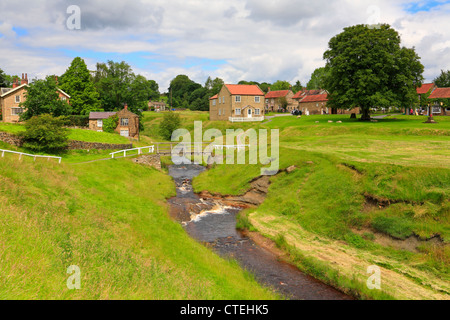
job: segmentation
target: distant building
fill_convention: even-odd
[[[150,111],[151,110],[153,109],[155,112],[159,112],[166,111],[166,109],[167,107],[165,102],[161,102],[149,101],[148,106]]]
[[[210,99],[210,120],[215,121],[250,122],[257,121],[263,121],[265,112],[265,93],[256,85],[232,85],[228,84],[223,86],[219,94],[211,98]]]
[[[116,115],[118,116],[119,123],[115,131],[122,136],[133,139],[139,139],[139,117],[135,114],[128,110],[128,106],[126,104],[124,109],[118,112],[91,112],[89,118],[89,129],[99,132],[103,132],[103,128],[104,120]]]
[[[2,122],[11,123],[19,123],[21,114],[26,110],[19,105],[26,101],[26,94],[28,86],[28,78],[27,74],[22,74],[22,78],[20,84],[17,79],[13,84],[12,88],[0,88],[0,108],[2,116]],[[65,101],[70,104],[70,96],[66,93],[60,89],[58,89],[59,98]]]
[[[428,98],[433,100],[431,101],[433,101],[430,107],[431,107],[432,114],[435,116],[449,116],[450,114],[450,108],[448,105],[444,106],[442,99],[450,99],[450,88],[435,88],[432,92]]]
[[[270,87],[268,92],[265,97],[265,108],[266,112],[276,112],[286,107],[286,111],[290,112],[297,108],[297,102],[293,99],[294,93],[290,90],[274,91],[270,91]],[[285,106],[282,104],[284,103],[288,104]],[[283,101],[285,98],[285,102]]]

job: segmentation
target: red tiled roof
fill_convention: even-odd
[[[229,85],[225,85],[232,95],[241,95],[260,96],[264,96],[264,92],[256,85],[231,85],[227,84]]]
[[[304,98],[300,101],[300,103],[315,102],[323,102],[328,101],[328,94],[320,94],[318,95],[309,95]]]
[[[429,97],[429,99],[441,99],[450,98],[450,88],[436,88]]]
[[[267,93],[265,97],[267,99],[274,99],[278,98],[285,97],[289,94],[289,90],[283,90],[279,91],[272,91]]]
[[[429,92],[432,88],[434,85],[434,83],[429,83],[431,84],[423,84],[421,87],[417,88],[417,93],[420,94],[425,94]]]
[[[213,96],[209,99],[211,100],[218,99],[218,94]]]
[[[324,91],[322,90],[303,90],[298,92],[294,95],[293,99],[299,99],[303,97],[304,96],[313,95],[317,95],[322,94],[320,93]]]

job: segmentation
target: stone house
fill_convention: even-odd
[[[155,112],[159,112],[166,111],[166,103],[164,102],[149,101],[148,108],[149,106],[149,110],[154,109]]]
[[[450,102],[450,88],[435,88],[432,92],[429,97],[429,99],[433,99],[431,104],[430,106],[433,116],[450,116],[450,106],[445,106],[443,101],[439,100],[445,99],[449,99]]]
[[[14,82],[12,88],[0,88],[0,106],[2,117],[2,122],[11,123],[18,123],[20,120],[20,115],[25,111],[23,107],[19,105],[26,100],[26,94],[28,86],[28,78],[27,74],[22,74],[22,78],[20,84],[19,84],[17,80]],[[70,96],[66,93],[60,89],[58,89],[58,94],[60,99],[66,101],[70,104]]]
[[[219,94],[211,98],[210,99],[210,120],[213,121],[249,122],[258,121],[263,121],[265,112],[265,93],[256,85],[232,85],[228,84],[223,86]]]
[[[271,91],[269,90],[265,97],[265,108],[266,112],[276,112],[284,108],[283,103],[283,99],[286,99],[287,106],[286,107],[286,111],[290,112],[297,108],[298,103],[293,99],[294,95],[293,90]]]
[[[118,127],[114,130],[122,136],[132,139],[139,140],[139,117],[135,114],[128,110],[128,106],[126,104],[124,109],[118,112],[91,112],[89,116],[89,129],[94,131],[103,132],[103,121],[113,116],[117,115],[119,120]]]

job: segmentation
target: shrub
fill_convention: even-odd
[[[179,129],[179,128],[181,124],[181,120],[180,115],[172,112],[165,114],[163,119],[160,125],[160,134],[163,138],[167,140],[171,140],[172,134],[175,130]]]
[[[65,122],[64,117],[59,117],[55,118],[48,114],[35,116],[28,120],[25,125],[26,130],[20,134],[24,141],[24,147],[35,152],[42,152],[57,153],[65,149],[68,145],[68,138],[69,130],[64,128]]]
[[[119,119],[117,115],[113,115],[115,116],[110,117],[107,119],[103,120],[103,131],[109,133],[114,133],[119,123]]]
[[[87,115],[69,115],[71,116],[66,116],[66,124],[67,126],[82,127],[88,127],[89,125],[89,116]]]

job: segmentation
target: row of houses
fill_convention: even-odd
[[[433,83],[427,83],[429,84],[424,84],[419,88],[417,88],[417,92],[419,96],[419,107],[420,109],[424,108],[424,110],[417,110],[417,108],[413,108],[413,113],[420,111],[424,111],[427,115],[442,116],[450,116],[450,107],[444,106],[442,102],[439,102],[439,99],[450,99],[450,88],[439,88]],[[426,98],[428,101],[425,101]],[[432,101],[430,104],[429,101]]]
[[[321,114],[343,114],[360,113],[359,108],[351,110],[340,110],[327,107],[328,97],[328,93],[324,90],[303,90],[294,94],[292,90],[270,91],[266,94],[256,85],[239,85],[225,84],[218,94],[210,98],[210,119],[213,121],[263,121],[266,113],[284,110],[288,112],[299,110],[304,114],[308,115]]]
[[[28,74],[22,74],[21,81],[16,80],[13,84],[11,88],[0,88],[0,107],[3,123],[20,123],[20,117],[25,110],[21,104],[26,101],[26,94],[29,87]],[[126,104],[124,109],[118,112],[91,112],[89,116],[89,129],[100,132],[103,132],[103,121],[117,114],[119,122],[115,131],[121,135],[133,139],[139,139],[139,117],[135,114],[129,111]],[[70,96],[59,88],[57,90],[60,99],[65,101],[70,104]],[[157,110],[165,110],[165,104],[155,103],[154,108]],[[151,103],[150,101],[149,108]]]
[[[332,108],[328,106],[328,92],[325,90],[303,90],[294,94],[293,90],[270,91],[266,94],[256,85],[239,85],[225,84],[218,94],[210,98],[210,120],[215,121],[264,121],[264,115],[270,112],[286,111],[290,112],[298,110],[307,115],[344,114],[360,114],[360,108],[355,108],[351,110],[347,110]],[[450,88],[438,88],[433,84],[425,84],[416,90],[422,102],[425,95],[429,95],[428,99],[434,102],[429,106],[430,112],[434,115],[450,115],[450,108],[446,107],[440,102],[433,99],[450,99]]]

